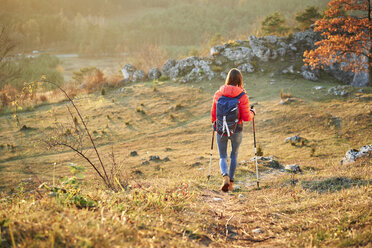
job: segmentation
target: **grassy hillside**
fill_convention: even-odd
[[[265,156],[274,155],[282,165],[297,163],[301,166],[303,174],[292,174],[260,164],[261,190],[255,189],[255,164],[249,160],[254,156],[251,123],[245,123],[244,136],[239,155],[239,161],[243,161],[237,169],[236,185],[241,188],[225,195],[218,190],[221,182],[218,165],[218,152],[214,149],[211,181],[207,182],[211,130],[209,113],[213,94],[223,82],[203,82],[196,84],[181,84],[174,82],[144,82],[126,85],[123,90],[116,89],[106,90],[106,95],[94,94],[77,96],[74,100],[80,109],[97,144],[105,164],[109,164],[111,151],[115,152],[115,159],[122,169],[122,180],[128,184],[126,188],[116,193],[106,189],[89,165],[68,149],[48,150],[41,142],[54,133],[55,122],[68,123],[70,115],[66,107],[68,102],[40,105],[19,114],[20,123],[28,128],[16,127],[10,114],[0,115],[0,188],[2,192],[0,204],[0,242],[5,247],[11,247],[13,243],[21,247],[48,247],[52,246],[105,247],[121,246],[134,247],[198,247],[202,246],[219,247],[235,246],[240,247],[331,246],[350,247],[371,245],[371,180],[372,170],[370,157],[349,165],[340,165],[340,160],[348,149],[371,144],[372,113],[371,102],[372,92],[370,87],[359,93],[356,88],[347,98],[327,95],[327,88],[336,86],[331,82],[316,83],[284,76],[275,80],[264,74],[244,76],[245,87],[258,112],[256,119],[257,139]],[[84,179],[77,179],[78,186],[60,183],[64,176],[72,177],[68,163],[85,166]],[[297,134],[308,139],[309,143],[303,146],[293,146],[285,142],[285,138]],[[67,193],[57,193],[36,187],[44,181],[51,188],[54,182],[56,186],[65,188]],[[295,101],[287,105],[279,105],[281,89],[295,97]],[[342,125],[333,125],[332,117],[338,117]],[[319,84],[327,87],[319,91],[312,88]],[[81,207],[85,204],[82,199],[88,200],[91,207]],[[149,160],[154,155],[159,155],[160,160]],[[136,151],[139,156],[130,156],[131,151]],[[94,156],[90,148],[85,155]],[[263,232],[252,232],[258,228]]]

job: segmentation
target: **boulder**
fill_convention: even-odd
[[[143,81],[145,78],[145,72],[142,70],[138,70],[133,73],[132,81],[135,82]]]
[[[148,74],[148,78],[151,80],[158,79],[161,75],[161,73],[159,69],[157,68],[153,68],[149,70]]]
[[[320,80],[318,78],[313,72],[309,71],[302,71],[301,75],[307,80],[312,81],[316,81]]]
[[[365,156],[369,156],[372,152],[372,144],[370,145],[363,146],[360,150],[352,149],[348,150],[345,155],[345,156],[341,161],[341,165],[343,164],[354,163],[357,159]]]
[[[165,64],[163,66],[161,71],[162,75],[167,76],[165,77],[170,77],[170,70],[176,65],[176,61],[174,59],[170,59],[168,60],[167,60]]]
[[[124,78],[124,80],[132,80],[133,75],[136,70],[136,69],[133,65],[129,64],[126,64],[121,70],[122,74]]]
[[[282,57],[286,55],[286,49],[283,47],[277,49],[277,54],[278,54]]]
[[[291,143],[293,145],[307,143],[308,141],[307,139],[299,136],[300,135],[294,135],[296,136],[287,137],[285,140],[286,143]]]
[[[299,165],[295,164],[291,164],[293,165],[286,165],[284,168],[285,170],[292,173],[296,173],[300,172],[300,173],[302,172]]]

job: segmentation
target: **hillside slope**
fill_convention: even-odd
[[[103,247],[121,246],[136,247],[162,246],[181,247],[274,246],[368,246],[372,243],[371,222],[371,159],[367,157],[349,165],[340,165],[340,161],[348,149],[371,144],[372,111],[371,104],[372,89],[354,89],[346,98],[327,95],[327,89],[336,85],[321,81],[325,89],[313,89],[319,84],[283,76],[274,80],[263,73],[244,76],[245,87],[251,104],[255,104],[258,113],[256,117],[257,140],[265,156],[274,156],[281,165],[299,164],[303,172],[298,174],[288,173],[280,167],[260,163],[261,189],[255,189],[255,164],[249,160],[254,156],[251,122],[245,124],[243,142],[240,149],[236,183],[239,188],[226,195],[219,191],[220,178],[218,164],[218,152],[214,149],[211,181],[207,181],[211,132],[209,113],[213,94],[223,82],[202,82],[193,85],[170,82],[144,82],[129,84],[120,89],[108,90],[104,96],[96,94],[77,96],[75,101],[86,120],[106,164],[110,162],[110,151],[114,151],[116,160],[122,167],[123,176],[128,182],[128,188],[117,193],[107,190],[86,162],[67,149],[47,150],[41,141],[53,134],[56,122],[69,123],[70,115],[66,108],[68,102],[41,105],[20,114],[20,122],[29,129],[16,128],[10,114],[0,116],[1,143],[0,160],[0,188],[3,192],[0,207],[1,244],[9,248],[13,242],[22,247],[66,246]],[[77,194],[93,201],[91,207],[83,208],[64,194],[56,195],[45,189],[34,189],[42,182],[53,185],[53,173],[57,179],[71,175],[66,165],[70,162],[87,167]],[[284,140],[292,135],[299,135],[309,141],[303,145],[291,145]],[[289,104],[280,104],[279,91],[291,92],[294,101]],[[73,195],[68,187],[55,180],[55,184],[65,188]],[[341,124],[334,124],[336,116]],[[93,157],[92,149],[86,155]],[[134,150],[139,156],[130,156]],[[157,155],[161,159],[149,159]]]

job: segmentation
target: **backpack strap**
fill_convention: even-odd
[[[243,91],[237,96],[233,98],[239,99],[245,94],[247,94]]]

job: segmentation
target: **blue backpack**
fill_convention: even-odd
[[[216,123],[216,130],[218,134],[222,135],[226,135],[229,137],[234,133],[238,124],[239,120],[239,100],[245,93],[244,91],[237,96],[233,98],[222,96],[218,99],[216,107],[217,120]]]

